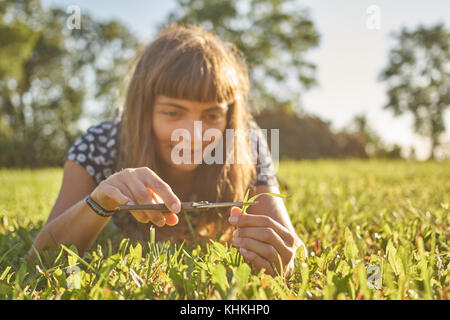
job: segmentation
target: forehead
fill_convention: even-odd
[[[175,98],[162,95],[158,95],[155,99],[155,104],[162,104],[160,105],[169,104],[174,104],[188,108],[193,109],[202,109],[214,107],[218,107],[227,108],[227,103],[225,102],[220,103],[214,102],[202,102]]]

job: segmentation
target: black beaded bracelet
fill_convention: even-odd
[[[104,217],[110,217],[117,211],[115,210],[107,210],[102,207],[96,202],[91,198],[90,194],[89,194],[86,199],[86,202],[93,211],[98,215]]]

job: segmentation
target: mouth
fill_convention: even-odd
[[[185,149],[183,148],[179,148],[175,146],[169,146],[169,147],[181,156],[184,156]],[[190,153],[192,160],[195,156],[196,155],[202,155],[202,151],[201,149],[197,150],[192,150],[192,148]]]

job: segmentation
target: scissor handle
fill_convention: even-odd
[[[115,211],[120,212],[124,212],[134,210],[144,210],[159,211],[164,213],[168,212],[172,212],[165,206],[164,202],[159,204],[151,204],[131,205],[122,205]]]

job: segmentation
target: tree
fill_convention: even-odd
[[[330,127],[330,123],[326,122],[315,116],[300,116],[279,108],[272,108],[266,109],[254,116],[254,117],[259,126],[269,130],[283,128],[279,133],[279,153],[280,159],[286,158],[295,159],[341,158],[367,158],[363,143],[356,134],[344,132],[333,132]],[[269,147],[271,147],[271,141],[269,141]]]
[[[350,128],[349,133],[354,133],[358,138],[358,139],[365,148],[365,150],[368,156],[373,157],[379,154],[384,148],[382,144],[381,138],[371,126],[369,125],[366,114],[359,114],[354,116],[350,124]]]
[[[410,112],[414,117],[414,129],[419,134],[430,138],[431,144],[430,159],[435,159],[436,148],[440,145],[440,135],[445,131],[444,114],[450,105],[450,33],[442,23],[428,28],[422,25],[411,31],[404,28],[398,33],[393,35],[397,41],[396,45],[390,52],[388,64],[380,75],[380,80],[388,82],[388,102],[384,108],[393,110],[395,117]]]
[[[316,84],[315,73],[316,66],[304,59],[304,53],[308,50],[317,46],[319,42],[319,36],[306,11],[294,0],[177,0],[177,6],[168,17],[168,21],[159,27],[160,29],[170,22],[192,23],[201,24],[206,29],[215,33],[223,40],[234,43],[243,53],[249,65],[251,85],[250,103],[255,111],[282,105],[284,109],[289,108],[297,112],[301,112],[300,95],[301,89],[307,89]]]
[[[372,158],[401,158],[402,149],[400,145],[396,144],[390,146],[385,143],[375,130],[369,124],[367,119],[367,115],[363,113],[354,116],[351,122],[348,127],[351,129],[343,131],[347,133],[347,134],[356,136],[358,141],[364,146],[364,149],[368,156]]]
[[[82,12],[80,29],[72,29],[67,26],[67,20],[71,14],[60,8],[43,9],[39,0],[15,0],[0,3],[0,92],[0,166],[28,166],[59,165],[69,147],[80,133],[76,124],[84,112],[84,107],[89,99],[95,99],[101,110],[93,113],[101,118],[111,114],[120,98],[117,91],[130,67],[131,59],[135,53],[137,41],[124,27],[115,21],[97,22],[86,13]]]

